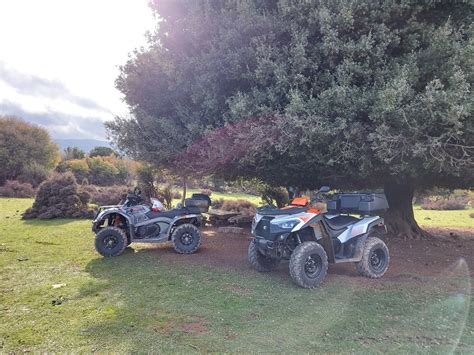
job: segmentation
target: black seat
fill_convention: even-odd
[[[308,209],[308,207],[294,207],[282,209],[278,209],[273,207],[262,207],[257,209],[258,213],[261,215],[271,216],[286,215],[298,214],[299,213],[306,212]]]
[[[339,215],[341,216],[337,216],[330,219],[325,216],[325,221],[329,227],[330,228],[334,230],[339,230],[344,228],[361,220],[357,218],[352,216],[344,215]]]
[[[167,211],[162,211],[158,212],[150,211],[146,213],[146,216],[150,219],[159,218],[157,217],[171,218],[171,219],[177,216],[188,213],[188,211],[185,207],[180,209],[174,209]]]

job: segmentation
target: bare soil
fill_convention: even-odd
[[[474,270],[474,230],[466,229],[443,229],[437,228],[428,230],[434,237],[417,240],[408,240],[388,234],[384,239],[390,251],[390,267],[383,279],[390,281],[401,281],[410,279],[412,275],[419,275],[434,276],[444,273],[465,261],[469,270]],[[170,262],[187,263],[194,265],[202,265],[214,268],[231,269],[238,271],[249,271],[254,272],[247,260],[247,249],[251,237],[250,233],[242,234],[223,234],[218,232],[216,228],[205,228],[203,232],[204,237],[200,249],[193,255],[180,255],[173,252],[171,245],[149,246],[150,251],[158,254],[165,260]],[[328,278],[346,278],[355,282],[371,282],[372,280],[359,277],[353,264],[344,264],[330,265],[329,269]],[[287,278],[287,268],[283,262],[277,273]],[[246,293],[245,289],[233,290],[237,293]]]

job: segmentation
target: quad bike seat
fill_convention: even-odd
[[[341,215],[334,217],[330,219],[325,214],[324,218],[326,222],[329,227],[330,228],[334,230],[339,230],[344,228],[359,221],[361,220],[357,218],[352,216],[345,215]]]
[[[146,213],[146,216],[150,219],[159,218],[157,217],[172,218],[185,214],[200,214],[200,211],[192,208],[188,208],[184,207],[185,208],[178,208],[166,211],[162,211],[158,212],[150,211]]]
[[[305,212],[309,209],[306,207],[291,207],[282,209],[278,209],[273,207],[262,207],[257,209],[258,213],[262,215],[270,216],[287,215],[297,214],[300,213]]]

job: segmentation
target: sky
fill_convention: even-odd
[[[15,115],[46,128],[53,138],[72,139],[105,139],[103,122],[128,112],[120,92],[115,89],[114,82],[119,73],[119,66],[125,64],[129,53],[134,49],[146,45],[145,32],[153,30],[156,22],[146,0],[0,0],[0,115]]]

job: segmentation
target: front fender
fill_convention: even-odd
[[[126,215],[123,211],[117,208],[110,208],[112,209],[108,209],[100,211],[98,213],[92,222],[92,230],[95,234],[96,233],[100,230],[102,223],[112,215],[117,215],[122,216],[120,217],[126,220],[127,226],[131,226],[132,225],[132,221],[130,217]]]

